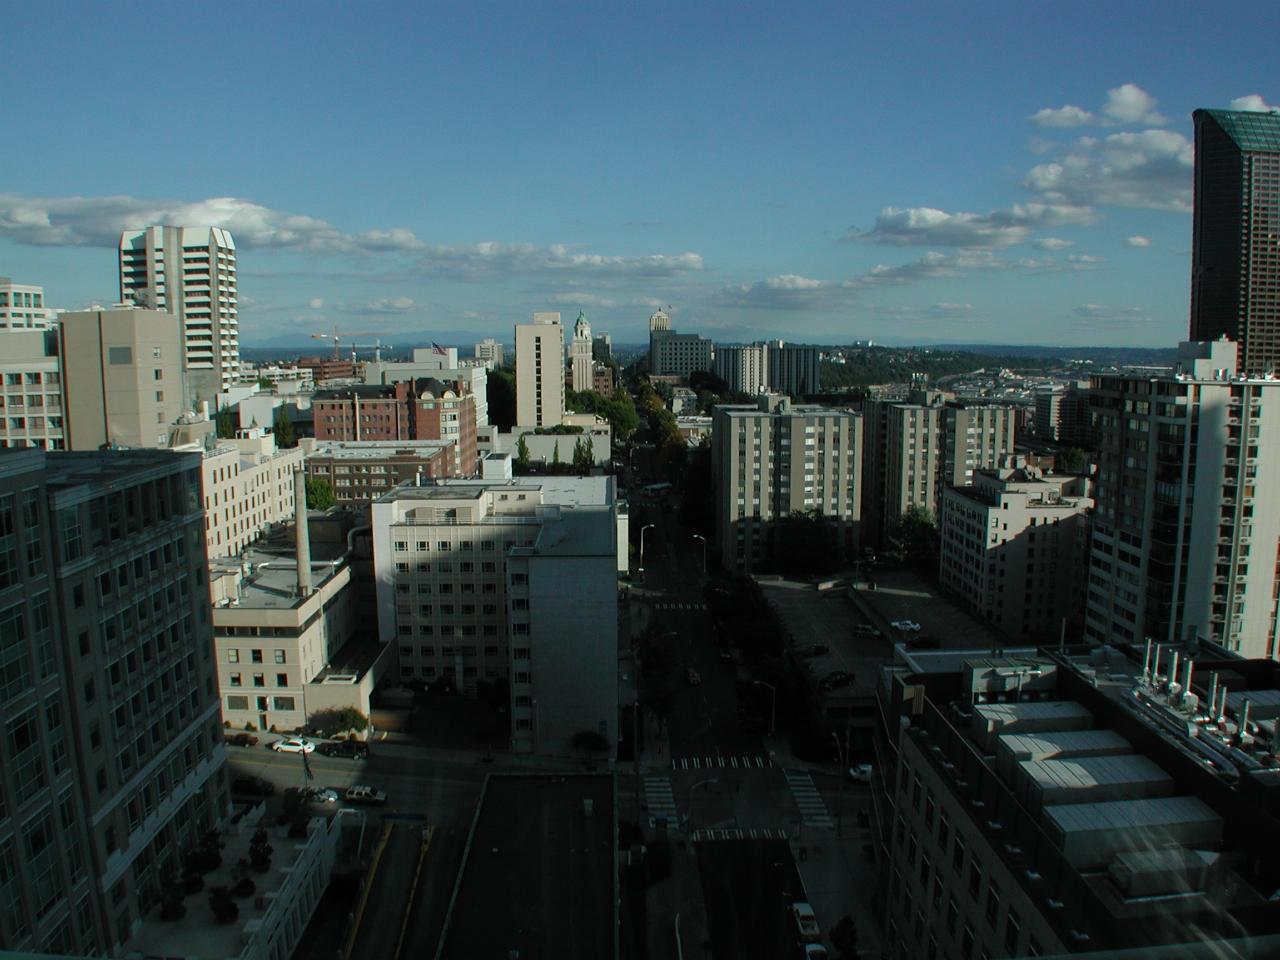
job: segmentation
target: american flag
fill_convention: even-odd
[[[437,355],[447,356],[447,352],[446,348],[437,343],[433,341],[432,346],[434,353],[439,354]]]

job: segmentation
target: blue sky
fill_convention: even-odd
[[[675,328],[731,341],[771,335],[799,341],[974,342],[1172,346],[1187,330],[1193,108],[1280,104],[1274,42],[1280,34],[1280,5],[1269,3],[600,4],[221,3],[209,9],[173,4],[51,2],[8,6],[0,88],[7,149],[0,156],[0,274],[45,285],[49,303],[66,309],[115,299],[118,231],[157,222],[226,225],[239,244],[242,343],[296,342],[333,327],[378,333],[397,346],[430,334],[505,337],[535,310],[586,311],[596,331],[638,342],[654,306],[671,304]]]

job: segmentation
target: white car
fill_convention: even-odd
[[[861,783],[870,783],[872,778],[872,764],[860,763],[849,767],[848,772],[848,776],[851,781]]]
[[[269,747],[276,752],[311,754],[316,748],[314,743],[302,738],[286,738],[273,742]]]
[[[326,803],[336,803],[338,800],[338,795],[336,791],[330,788],[316,787],[307,788],[305,795],[307,799],[313,802]]]
[[[813,908],[808,902],[794,902],[791,908],[798,934],[802,941],[817,941],[820,936],[820,931]]]
[[[909,620],[900,620],[891,622],[891,626],[903,632],[919,632],[922,628],[920,624]]]

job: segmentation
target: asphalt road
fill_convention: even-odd
[[[726,840],[699,842],[695,848],[708,917],[713,957],[717,960],[773,960],[795,955],[797,937],[788,912],[790,904],[802,894],[803,888],[786,840]]]

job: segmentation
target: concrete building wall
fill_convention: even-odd
[[[48,450],[65,449],[64,422],[60,365],[56,349],[56,333],[46,330],[4,329],[0,327],[0,448],[38,447]]]
[[[504,345],[491,338],[486,339],[476,343],[474,349],[474,358],[481,363],[486,370],[494,369],[503,365],[504,355]]]
[[[57,311],[47,308],[43,286],[17,283],[7,277],[0,277],[0,332],[46,330],[56,323]]]
[[[797,399],[804,394],[817,394],[820,390],[820,361],[818,348],[785,344],[781,341],[768,343],[768,386],[771,391],[788,394]]]
[[[532,324],[515,324],[517,409],[516,424],[523,427],[554,426],[561,422],[564,412],[564,331],[560,321],[560,313],[534,313]]]
[[[731,391],[755,395],[768,390],[770,381],[769,366],[770,348],[763,343],[744,346],[717,346],[712,371],[725,382]]]
[[[696,372],[713,370],[714,346],[712,342],[695,334],[681,334],[668,330],[651,330],[650,349],[650,374],[657,376],[676,376],[687,378]]]
[[[202,470],[202,492],[205,509],[206,547],[209,558],[234,556],[259,537],[268,526],[289,520],[295,513],[293,472],[304,464],[304,450],[299,447],[285,450],[277,449],[271,434],[262,433],[258,436],[220,441],[217,447],[204,455]]]
[[[60,318],[58,351],[63,363],[64,431],[68,450],[96,450],[108,444],[134,448],[157,448],[169,445],[170,428],[187,408],[184,402],[182,343],[178,318],[168,312],[130,308],[63,313]]]

